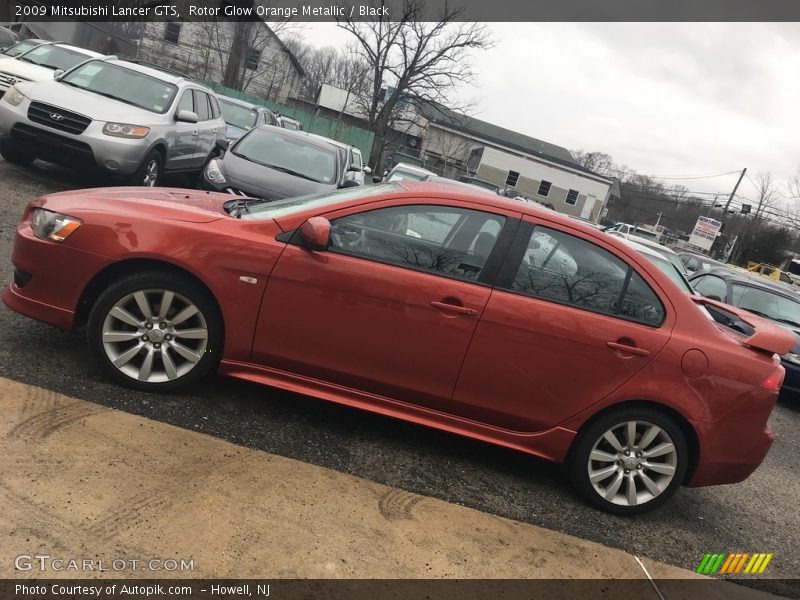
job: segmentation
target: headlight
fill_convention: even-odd
[[[150,133],[150,128],[142,126],[129,124],[108,122],[103,126],[103,133],[107,135],[118,137],[138,139],[146,137]]]
[[[800,365],[800,354],[796,354],[791,352],[786,354],[781,357],[794,364]]]
[[[12,84],[6,91],[2,99],[7,102],[13,106],[19,106],[26,97],[14,86]]]
[[[220,168],[218,160],[212,159],[208,164],[205,170],[205,177],[210,181],[217,184],[225,184],[226,180]]]
[[[62,242],[82,224],[80,220],[61,214],[43,209],[38,208],[33,210],[31,217],[31,226],[34,233],[38,238],[58,242]]]

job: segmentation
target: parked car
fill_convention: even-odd
[[[94,59],[72,69],[54,80],[37,83],[21,82],[11,87],[0,101],[0,154],[11,163],[29,163],[37,157],[64,165],[95,169],[124,178],[133,185],[156,186],[163,172],[199,172],[216,146],[217,139],[225,136],[226,127],[215,96],[209,89],[190,80],[145,66],[114,59]]]
[[[0,52],[1,52],[14,45],[17,41],[17,35],[13,31],[6,27],[0,26]]]
[[[278,117],[278,125],[283,128],[295,131],[303,131],[303,127],[301,123],[297,120],[286,116],[280,115]]]
[[[605,230],[609,233],[613,233],[615,232],[622,237],[628,238],[632,236],[645,239],[652,242],[659,243],[659,237],[657,233],[643,227],[622,223],[618,223],[615,225]]]
[[[469,184],[484,188],[497,194],[500,194],[500,188],[495,184],[474,177],[468,176],[460,176],[458,181]]]
[[[752,262],[753,261],[747,263],[747,271],[778,282],[791,286],[795,285],[794,280],[785,272],[776,266],[764,263]]]
[[[345,164],[349,165],[345,177],[361,185],[364,185],[366,176],[372,172],[370,167],[364,164],[362,154],[358,148],[336,140],[315,134],[308,134],[324,141],[331,143],[339,148],[342,160]]]
[[[696,291],[703,296],[727,303],[773,321],[789,330],[796,336],[795,345],[780,357],[786,372],[783,389],[792,393],[800,393],[800,298],[791,288],[742,270],[734,270],[726,268],[715,268],[710,270],[696,273],[690,278],[690,282]],[[748,334],[749,330],[742,333]]]
[[[329,140],[303,132],[289,130],[267,125],[261,125],[251,130],[232,146],[227,149],[221,157],[211,159],[204,169],[199,184],[201,188],[273,200],[334,190],[338,188],[359,185],[347,177],[350,166],[344,159],[339,147]]]
[[[686,252],[680,252],[678,255],[685,267],[688,273],[692,274],[701,271],[706,271],[715,268],[730,268],[726,264],[701,254]]]
[[[226,139],[232,142],[236,141],[252,128],[262,124],[273,125],[278,125],[278,118],[274,113],[265,107],[222,95],[216,94],[222,112],[222,116],[227,125]]]
[[[665,246],[646,237],[633,233],[624,233],[618,230],[606,230],[608,234],[628,240],[637,242],[639,244],[647,246],[657,251],[666,258],[684,275],[688,275],[688,271],[677,253]]]
[[[406,163],[398,163],[387,173],[382,177],[374,177],[373,180],[375,183],[408,180],[421,181],[437,175],[433,172],[415,165]]]
[[[0,98],[9,87],[19,82],[30,81],[47,81],[85,61],[104,56],[96,52],[57,42],[45,42],[33,45],[27,50],[14,56],[0,56]]]
[[[106,374],[120,384],[154,393],[183,387],[216,370],[236,378],[285,389],[490,442],[562,463],[581,494],[598,508],[628,516],[660,506],[683,484],[697,486],[741,482],[762,462],[774,438],[767,425],[785,370],[773,357],[791,350],[796,337],[767,319],[683,291],[652,262],[621,241],[555,213],[461,186],[404,181],[270,201],[186,190],[92,189],[51,194],[30,202],[18,227],[13,254],[14,280],[1,294],[8,308],[67,330],[87,324],[90,351]],[[748,336],[712,321],[709,310],[731,314],[751,328]],[[244,136],[239,145],[276,130],[263,125]],[[126,239],[138,239],[136,246],[120,243],[119,223],[126,223]]]
[[[671,279],[680,289],[690,295],[698,294],[692,287],[685,274],[685,270],[679,267],[666,255],[653,248],[651,244],[644,244],[639,241],[623,238],[624,243],[646,257]]]

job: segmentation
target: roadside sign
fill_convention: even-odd
[[[709,251],[722,226],[722,222],[700,215],[687,243]]]

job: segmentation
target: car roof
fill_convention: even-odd
[[[217,93],[214,95],[219,99],[229,103],[238,105],[247,108],[255,110],[261,109],[269,111],[269,109],[260,105],[225,95]]]
[[[345,143],[319,134],[315,134],[310,132],[305,132],[310,136],[330,143],[337,146],[347,149],[355,149],[355,147]]]
[[[398,169],[413,173],[424,175],[428,175],[435,176],[437,175],[433,172],[418,166],[407,163],[400,162],[393,166],[390,172],[392,172]]]
[[[80,47],[75,46],[61,42],[56,42],[49,45],[61,47],[66,49],[80,53],[93,58],[99,58],[105,56],[104,54],[100,53]]]
[[[618,238],[624,243],[629,246],[630,246],[642,254],[662,259],[663,261],[668,259],[660,252],[654,248],[648,245],[642,244],[637,241],[632,240],[625,238]]]
[[[324,147],[329,146],[336,147],[340,144],[322,136],[303,131],[287,129],[277,126],[267,124],[263,124],[253,128],[260,130],[269,130],[274,131],[286,136],[302,139],[318,147]]]

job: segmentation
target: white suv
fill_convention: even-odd
[[[102,54],[81,48],[58,42],[45,42],[34,45],[28,49],[14,56],[6,55],[0,55],[0,96],[1,98],[9,87],[19,82],[26,81],[47,81],[85,61],[103,56]]]

